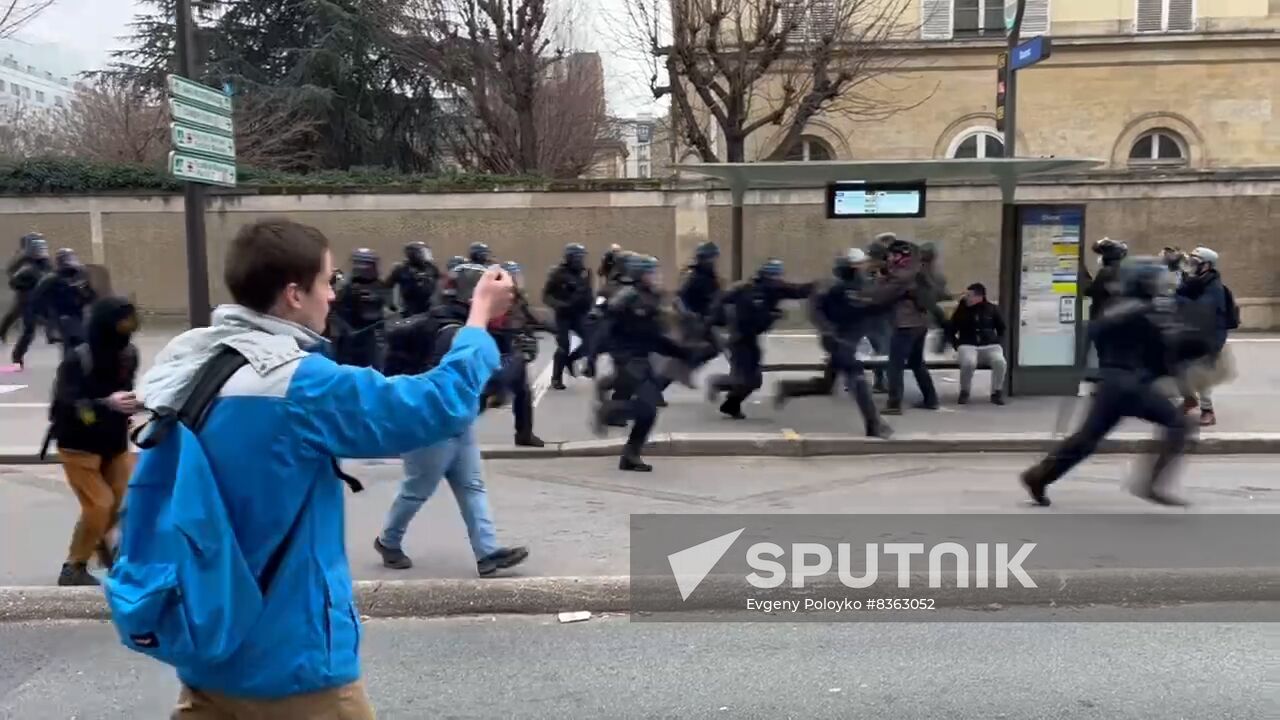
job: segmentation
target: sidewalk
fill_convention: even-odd
[[[762,458],[654,458],[656,472],[646,475],[619,472],[612,458],[561,459],[547,462],[487,461],[487,482],[502,543],[529,545],[532,559],[518,569],[521,576],[625,576],[629,568],[629,524],[632,513],[1113,513],[1168,514],[1180,519],[1187,513],[1280,513],[1280,479],[1275,472],[1280,456],[1189,458],[1180,478],[1180,492],[1195,505],[1188,511],[1162,509],[1129,496],[1124,485],[1135,473],[1132,456],[1104,456],[1084,465],[1052,490],[1053,508],[1029,508],[1016,476],[1036,459],[1029,455],[917,455],[800,459]],[[382,568],[371,545],[399,485],[399,462],[347,464],[367,485],[367,491],[347,498],[347,537],[353,572],[357,579],[475,578],[475,568],[455,503],[444,488],[428,503],[405,539],[405,549],[416,560],[414,569],[398,572]],[[0,466],[0,585],[51,585],[62,561],[78,508],[57,466]],[[1095,540],[1100,547],[1124,548],[1142,530],[1120,518]],[[1119,550],[1063,559],[1064,567],[1104,567],[1119,560]],[[1273,557],[1274,548],[1258,548]]]

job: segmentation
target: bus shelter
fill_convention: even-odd
[[[1008,393],[1032,395],[1075,395],[1085,360],[1082,285],[1085,280],[1085,206],[1077,204],[1019,204],[1014,197],[1021,178],[1042,179],[1082,172],[1102,165],[1102,160],[1060,158],[994,158],[933,160],[723,163],[677,165],[678,171],[715,179],[727,186],[732,198],[731,216],[732,276],[735,281],[744,278],[744,205],[748,190],[827,187],[827,215],[835,221],[922,217],[927,214],[927,189],[930,182],[984,182],[998,185],[1001,195],[999,298],[1009,326],[1004,349],[1009,362]],[[877,212],[877,200],[886,206]]]

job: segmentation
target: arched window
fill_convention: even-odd
[[[828,144],[820,138],[806,135],[802,137],[788,153],[785,158],[788,161],[829,161],[834,159],[834,153]]]
[[[1129,165],[1187,165],[1189,154],[1186,142],[1182,136],[1175,131],[1161,128],[1148,131],[1139,136],[1129,151]]]
[[[967,131],[958,135],[952,144],[948,154],[950,158],[968,159],[979,158],[999,158],[1004,156],[1004,145],[1002,137],[994,131],[986,128],[980,128]]]

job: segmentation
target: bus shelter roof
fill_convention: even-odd
[[[1075,173],[1095,168],[1103,164],[1101,160],[1076,158],[992,158],[978,159],[852,161],[721,163],[693,163],[676,165],[677,170],[722,180],[737,194],[750,189],[769,189],[824,186],[834,182],[953,181],[995,181],[1009,192],[1020,178],[1032,176],[1040,177]]]

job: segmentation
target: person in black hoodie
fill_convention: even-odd
[[[50,437],[57,440],[59,456],[69,483],[80,503],[81,513],[72,535],[69,552],[58,580],[59,585],[95,585],[99,583],[86,569],[95,549],[104,567],[110,567],[113,557],[107,537],[116,523],[133,465],[128,439],[130,417],[142,408],[133,392],[139,361],[137,349],[130,341],[139,324],[135,307],[124,298],[106,297],[89,306],[86,342],[67,354],[58,368],[50,411]]]
[[[946,327],[951,344],[957,349],[960,368],[960,390],[958,404],[968,403],[974,373],[980,363],[985,363],[991,369],[991,403],[998,405],[1004,405],[1003,391],[1007,364],[1001,343],[1006,331],[1006,325],[998,308],[987,300],[985,286],[979,282],[968,286],[965,298],[959,303]]]

